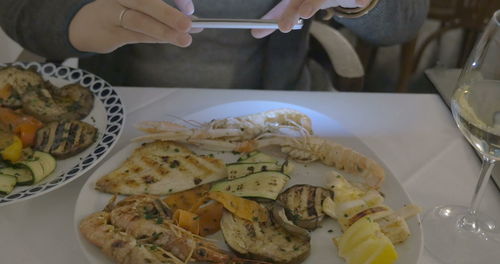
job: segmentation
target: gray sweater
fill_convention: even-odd
[[[165,44],[142,44],[128,45],[108,54],[92,54],[80,52],[74,49],[68,41],[68,27],[69,23],[78,10],[91,0],[0,0],[0,25],[9,36],[25,48],[51,60],[60,60],[70,57],[79,57],[79,67],[99,75],[114,85],[140,86],[268,89],[281,90],[285,89],[304,90],[315,89],[324,84],[310,81],[318,79],[312,77],[307,61],[309,23],[301,30],[285,34],[277,32],[263,39],[254,39],[248,30],[220,29],[206,29],[201,33],[193,34],[193,44],[187,48],[180,48]],[[365,40],[377,45],[390,45],[408,41],[416,35],[426,16],[429,0],[380,0],[377,6],[367,15],[354,19],[334,18],[339,22]],[[196,11],[194,15],[204,18],[259,18],[280,1],[274,0],[193,0]]]

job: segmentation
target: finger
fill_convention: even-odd
[[[134,10],[130,9],[123,15],[122,20],[122,27],[129,30],[146,35],[159,41],[166,43],[170,43],[181,47],[185,47],[190,45],[192,40],[189,34],[183,32],[179,32],[159,22],[153,18],[142,13]]]
[[[190,28],[192,29],[188,32],[191,33],[199,33],[203,31],[203,28]],[[193,16],[191,16],[192,20],[193,18],[197,18],[199,17]]]
[[[261,18],[263,19],[277,19],[281,17],[290,1],[291,0],[283,0]],[[262,38],[267,36],[275,31],[275,29],[252,29],[251,32],[252,36],[256,38]]]
[[[181,11],[182,12],[187,15],[192,15],[194,12],[194,6],[192,0],[174,0],[174,1],[176,5]]]
[[[346,8],[353,8],[364,7],[371,1],[369,0],[338,0],[339,7],[340,6]]]
[[[164,24],[172,28],[177,31],[184,32],[188,32],[191,27],[191,21],[189,17],[179,11],[175,7],[170,6],[161,0],[149,0],[145,1],[137,0],[118,0],[118,2],[124,6],[141,12],[154,18]]]
[[[192,29],[188,32],[191,34],[194,34],[199,33],[203,31],[203,28],[191,28]]]
[[[305,1],[303,0],[291,0],[289,4],[286,8],[284,12],[279,21],[279,28],[281,32],[288,33],[299,19],[300,17],[299,13],[299,9],[300,5]]]
[[[338,6],[337,1],[314,0],[313,0],[308,0],[303,2],[299,8],[299,13],[300,17],[307,19],[312,17],[319,9],[324,8],[325,3],[326,4],[330,4],[331,5],[327,7],[331,7]]]
[[[358,7],[367,7],[370,3],[373,0],[356,0],[356,5],[357,3]]]
[[[115,39],[119,40],[121,46],[128,44],[145,43],[162,43],[161,41],[141,33],[128,30],[123,28],[119,28],[115,33],[116,34],[116,38]]]

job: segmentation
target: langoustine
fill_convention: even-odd
[[[379,188],[385,177],[385,172],[382,166],[373,160],[349,148],[343,146],[329,139],[313,136],[311,121],[308,116],[295,110],[285,109],[279,109],[246,116],[216,120],[203,124],[198,128],[187,128],[170,122],[143,122],[138,125],[139,129],[152,134],[135,138],[134,141],[160,140],[192,144],[211,151],[225,151],[250,152],[272,146],[278,146],[289,158],[299,162],[308,163],[318,160],[326,165],[362,178],[370,187]],[[280,129],[285,127],[289,129]]]
[[[265,262],[242,259],[231,255],[219,249],[213,244],[173,224],[170,218],[171,212],[157,197],[148,195],[134,195],[126,198],[115,205],[111,203],[106,206],[105,211],[95,213],[83,219],[80,225],[80,232],[91,242],[99,247],[106,254],[119,263],[156,263],[186,263],[192,260],[214,263],[228,263],[241,264],[246,263],[265,264]]]
[[[298,131],[304,131],[312,135],[312,127],[310,118],[306,115],[298,111],[291,109],[283,108],[238,117],[231,117],[223,119],[215,119],[209,122],[200,124],[192,122],[186,121],[194,126],[194,128],[187,127],[179,124],[163,121],[145,121],[135,125],[139,130],[151,134],[138,138],[139,141],[148,140],[156,140],[168,138],[170,140],[179,140],[200,139],[237,141],[241,141],[253,139],[264,133],[275,133],[282,129],[288,129]]]

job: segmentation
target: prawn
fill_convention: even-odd
[[[245,263],[266,264],[264,262],[241,259],[219,249],[214,244],[175,225],[169,217],[171,213],[169,208],[159,199],[155,196],[147,195],[134,195],[126,198],[115,205],[113,199],[106,207],[105,211],[96,213],[84,219],[80,225],[80,230],[87,239],[101,248],[105,253],[121,263],[134,263],[126,259],[127,254],[132,254],[132,245],[144,245],[141,254],[153,254],[152,250],[158,250],[164,258],[168,257],[169,263],[186,263],[192,260],[216,263]],[[128,239],[119,253],[125,255],[125,257],[115,257],[116,251],[109,251],[105,245],[116,243],[116,236],[124,237]]]
[[[283,108],[238,117],[231,117],[223,119],[215,119],[206,123],[196,124],[190,123],[194,128],[184,126],[176,123],[164,121],[145,121],[135,125],[139,130],[151,134],[135,139],[139,141],[152,140],[178,140],[201,139],[217,139],[231,141],[241,141],[253,139],[264,133],[276,133],[281,130],[286,129],[294,131],[305,131],[312,135],[312,127],[310,118],[306,115],[296,110]]]

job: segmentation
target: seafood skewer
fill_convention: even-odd
[[[219,249],[213,244],[173,224],[172,219],[165,218],[171,213],[166,205],[159,205],[159,200],[155,196],[143,195],[137,195],[126,198],[115,205],[105,206],[111,212],[98,212],[84,219],[80,224],[80,231],[87,239],[101,248],[105,253],[121,263],[143,263],[141,262],[131,262],[127,255],[134,256],[146,256],[156,255],[157,249],[164,258],[158,261],[168,261],[165,263],[186,263],[191,260],[215,263],[248,263],[263,264],[267,262],[246,260],[235,257]],[[134,249],[138,245],[139,249]]]
[[[264,133],[275,133],[285,128],[297,131],[304,131],[305,133],[312,134],[312,127],[310,118],[306,115],[298,111],[284,108],[248,115],[223,119],[215,119],[207,123],[200,124],[194,128],[191,128],[170,122],[163,121],[146,121],[135,125],[139,130],[152,134],[138,138],[139,141],[164,139],[173,140],[204,139],[216,139],[236,141],[250,140]]]

